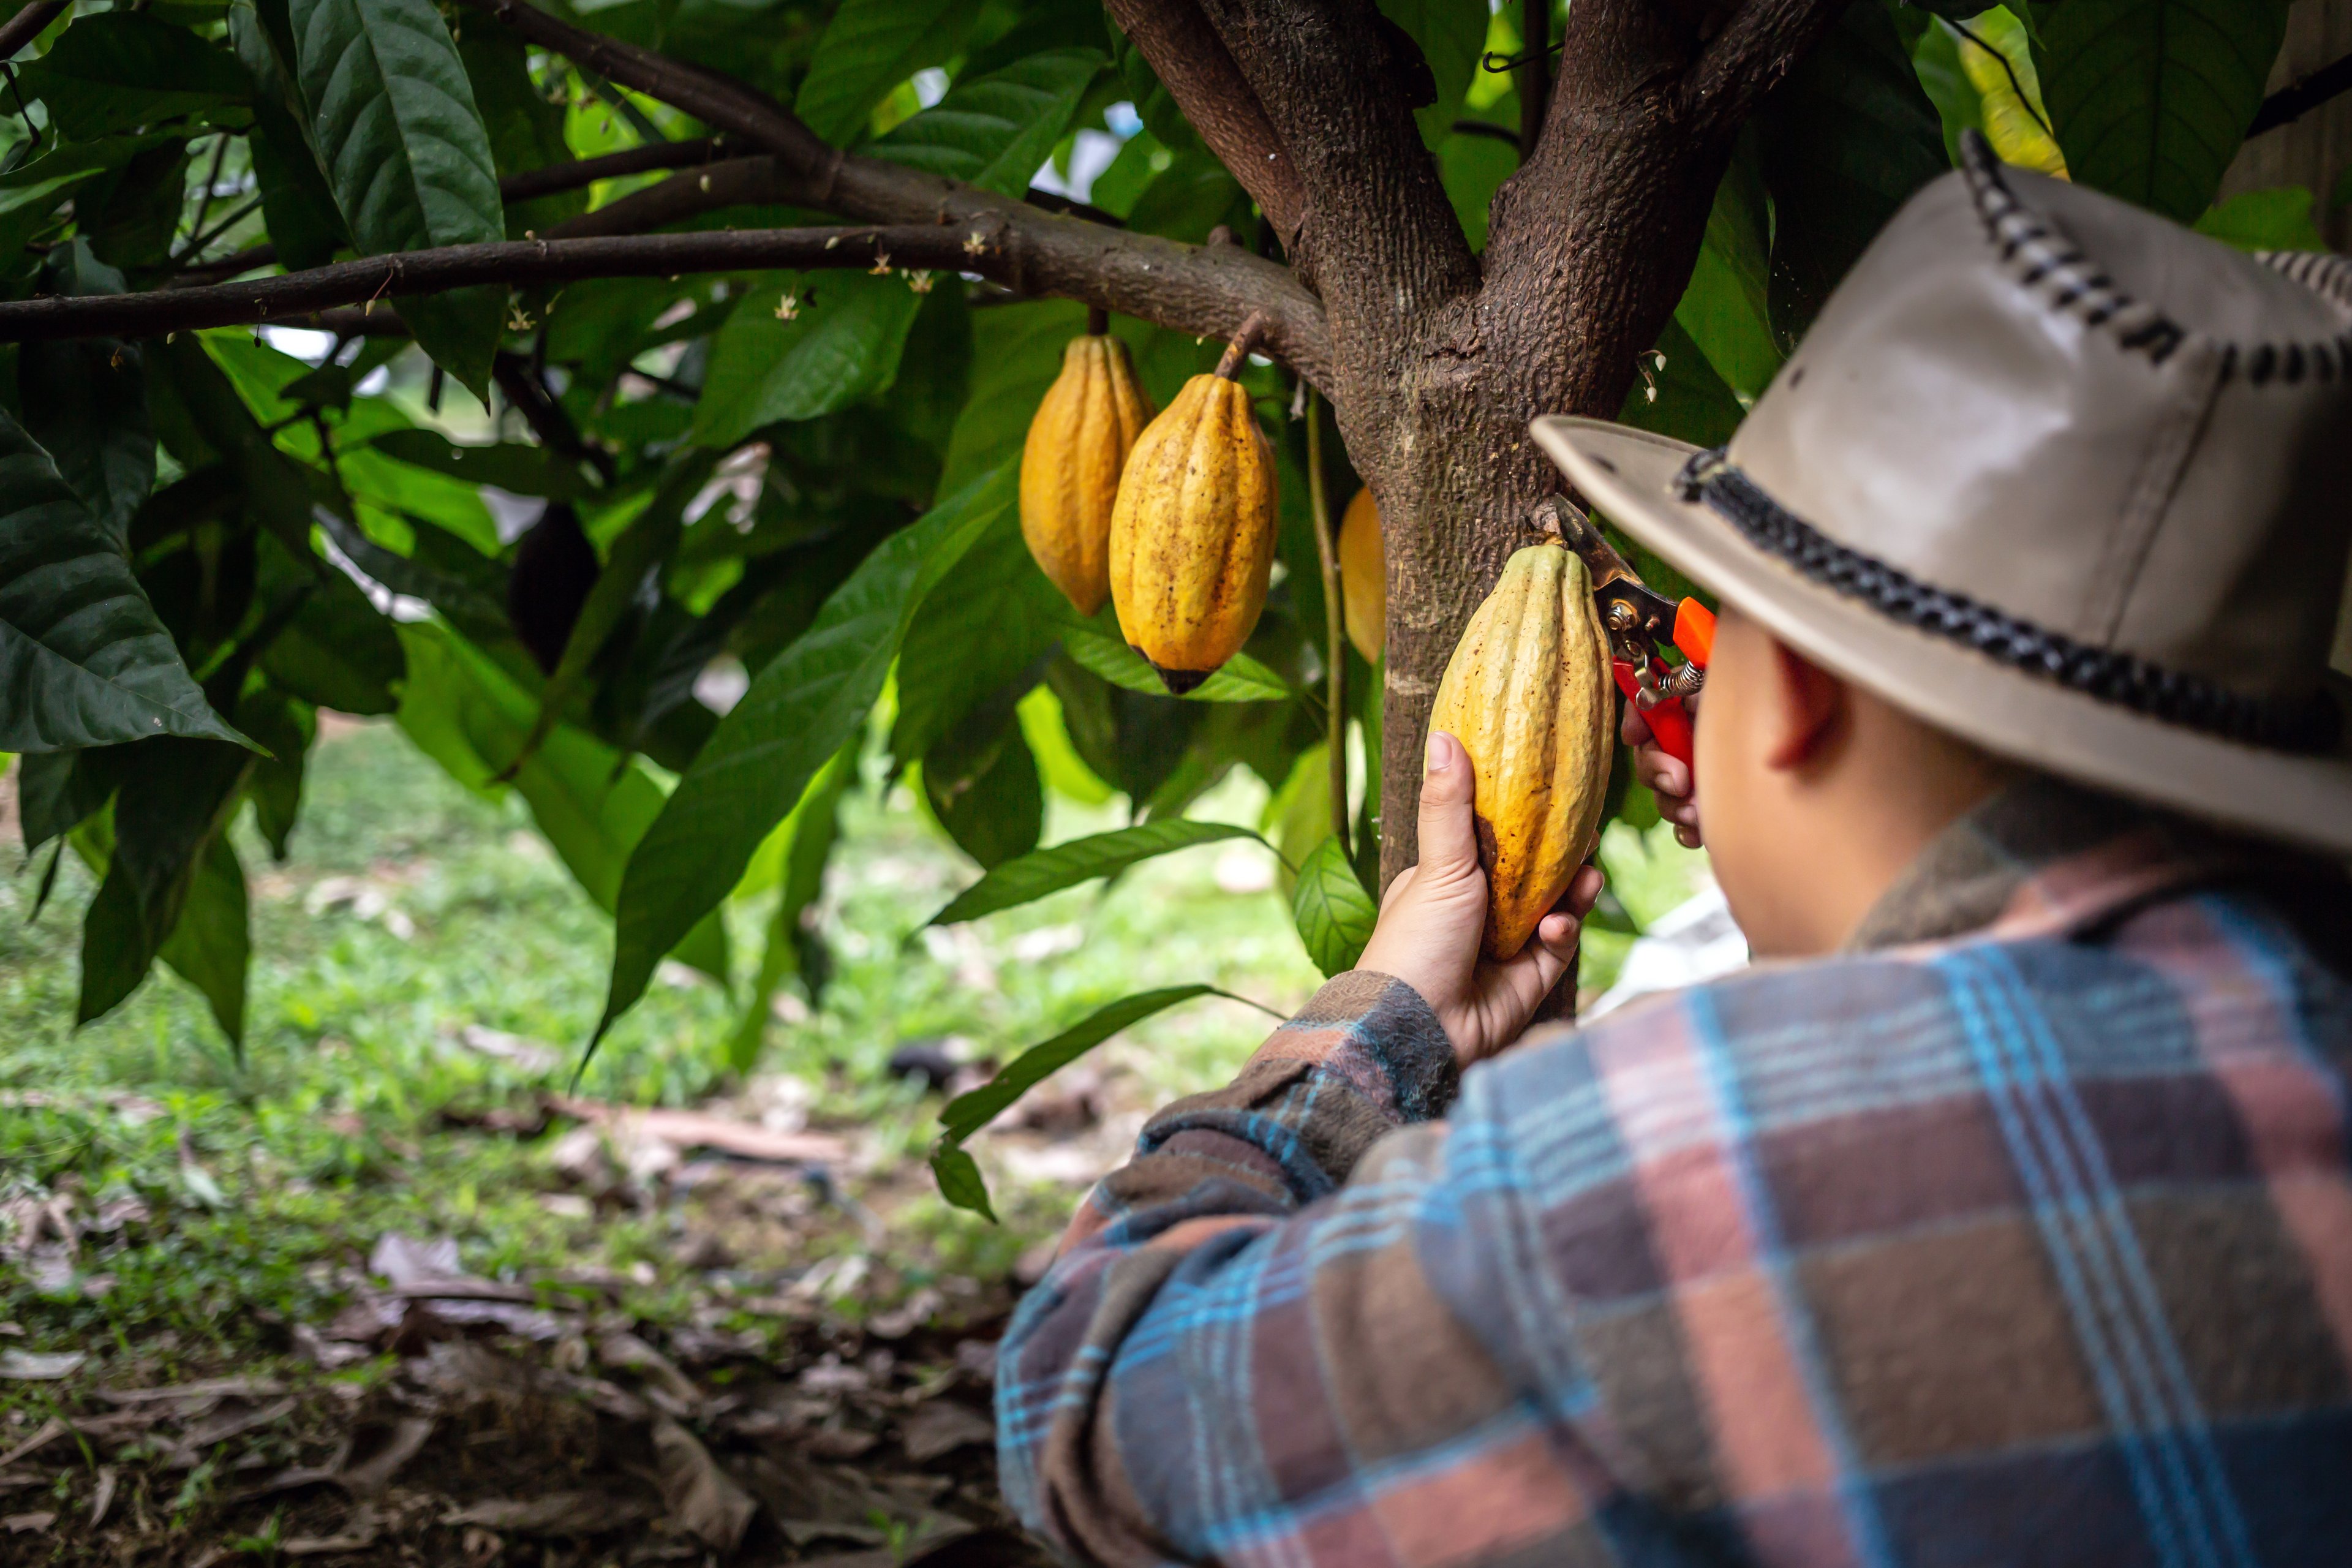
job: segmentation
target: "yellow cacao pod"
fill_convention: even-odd
[[[1019,499],[1023,534],[1038,566],[1083,616],[1094,615],[1108,594],[1108,537],[1119,479],[1129,451],[1154,413],[1123,342],[1105,333],[1075,337],[1066,348],[1062,370],[1034,416],[1024,447]]]
[[[1345,510],[1338,542],[1338,557],[1342,587],[1344,628],[1349,640],[1368,663],[1377,664],[1383,647],[1386,599],[1383,550],[1377,506],[1368,488],[1360,489]]]
[[[1458,643],[1439,686],[1430,724],[1461,741],[1474,771],[1476,838],[1491,889],[1482,948],[1491,960],[1516,956],[1594,847],[1613,754],[1614,695],[1608,647],[1581,559],[1558,543],[1546,542],[1517,550]]]
[[[1194,688],[1243,647],[1264,608],[1276,545],[1275,460],[1270,446],[1255,422],[1245,391],[1221,374],[1193,376],[1136,441],[1119,483],[1109,541],[1110,593],[1123,637],[1158,670],[1168,689],[1180,694]]]

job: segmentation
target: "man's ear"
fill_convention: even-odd
[[[1774,638],[1772,642],[1777,704],[1773,717],[1774,730],[1764,758],[1769,766],[1782,771],[1801,770],[1822,760],[1848,733],[1852,697],[1845,683]]]

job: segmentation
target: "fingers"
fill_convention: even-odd
[[[1592,909],[1605,883],[1604,874],[1598,866],[1587,865],[1579,869],[1554,914],[1546,916],[1546,923],[1559,917],[1562,910],[1580,922]],[[1539,936],[1543,928],[1539,925]]]
[[[1670,797],[1680,800],[1688,798],[1695,793],[1691,766],[1654,746],[1643,746],[1636,749],[1634,757],[1636,778],[1664,799]]]
[[[1622,718],[1621,723],[1621,739],[1629,747],[1637,749],[1650,744],[1654,739],[1654,734],[1643,713],[1634,702],[1628,700],[1622,704]]]
[[[1419,805],[1419,866],[1426,879],[1448,880],[1475,872],[1478,868],[1474,812],[1475,780],[1466,752],[1455,736],[1434,730],[1428,738],[1426,768]]]

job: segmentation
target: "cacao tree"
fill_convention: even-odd
[[[2011,159],[2087,181],[2245,244],[2313,243],[2310,195],[2260,191],[2206,210],[2263,100],[2286,0],[2063,0],[1990,10],[1956,0],[158,0],[111,5],[39,0],[0,26],[7,79],[0,193],[0,749],[16,752],[25,844],[45,879],[69,847],[102,877],[86,913],[81,1017],[104,1014],[163,959],[238,1037],[247,958],[244,871],[224,829],[247,801],[272,845],[294,830],[318,709],[384,715],[467,785],[515,790],[616,932],[606,1027],[666,958],[753,977],[737,1059],[756,1056],[767,994],[821,958],[803,924],[869,731],[985,877],[935,919],[963,920],[1242,829],[1187,820],[1185,807],[1236,765],[1266,780],[1304,941],[1327,970],[1353,959],[1381,879],[1413,860],[1413,803],[1431,698],[1458,635],[1557,477],[1525,436],[1538,414],[1612,415],[1704,444],[1724,440],[1861,247],[1974,128]],[[1105,313],[1157,407],[1250,325],[1240,382],[1273,451],[1279,530],[1272,593],[1243,653],[1180,700],[1126,644],[1108,609],[1080,615],[1032,561],[1014,501],[1028,424],[1090,312]],[[1135,1019],[1207,987],[1128,997],[1044,1045],[950,1117],[942,1177],[980,1202],[956,1144],[1033,1079]],[[1343,637],[1336,518],[1368,486],[1385,566],[1385,637]],[[1039,850],[1046,788],[1129,802],[1129,828]],[[773,889],[776,909],[757,965],[726,952],[722,903]],[[1609,810],[1643,820],[1621,780]]]

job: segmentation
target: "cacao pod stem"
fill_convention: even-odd
[[[1104,307],[1089,305],[1087,309],[1086,331],[1089,336],[1105,336],[1108,330],[1108,312]]]
[[[1263,311],[1252,310],[1244,319],[1223,352],[1214,374],[1222,379],[1234,379],[1249,354],[1255,351],[1268,324],[1268,320]]]

